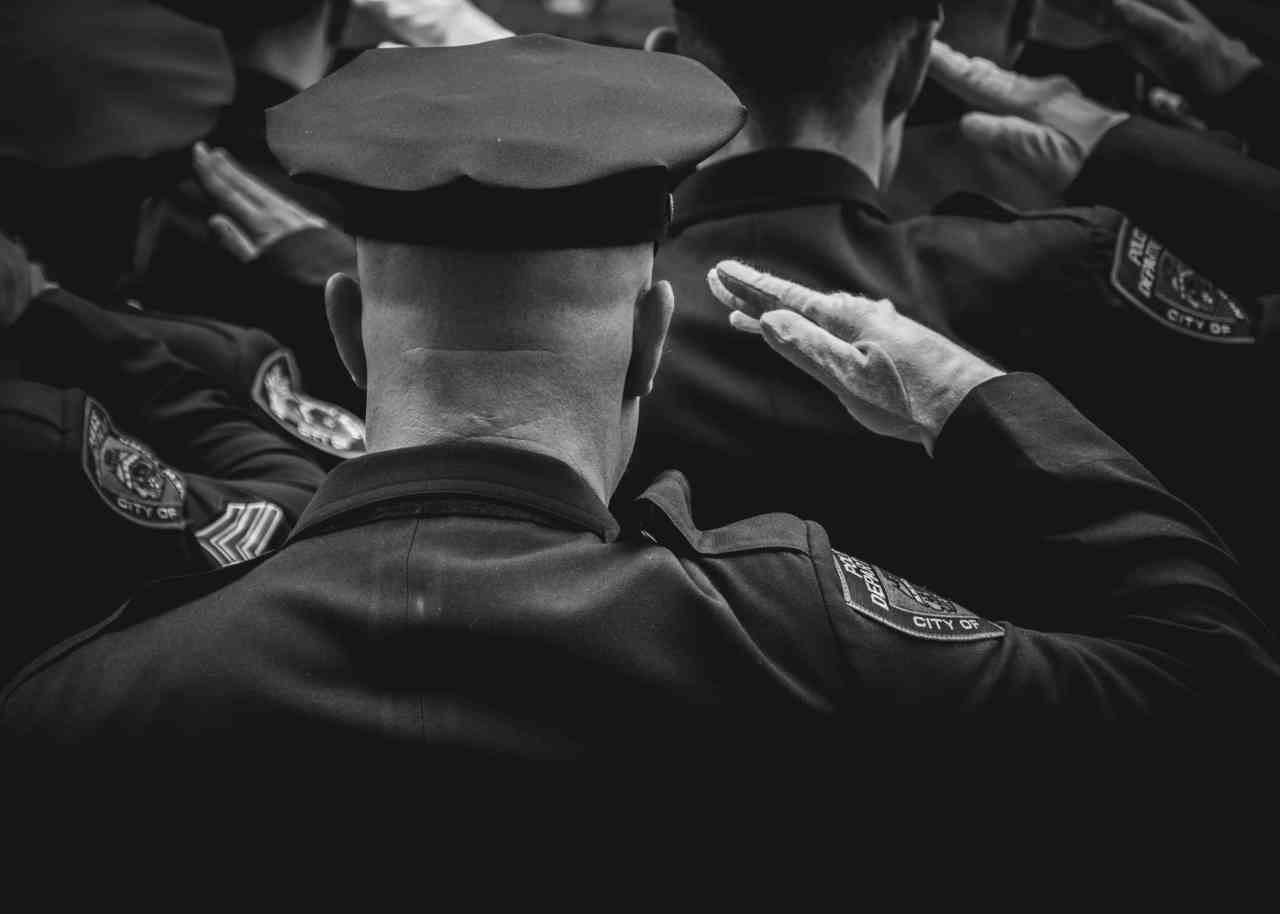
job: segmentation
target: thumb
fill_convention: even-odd
[[[762,337],[773,350],[840,397],[847,394],[847,380],[849,373],[866,363],[865,357],[855,348],[801,315],[787,310],[767,311],[760,319],[759,324]]]

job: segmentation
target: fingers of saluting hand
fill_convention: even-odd
[[[238,259],[244,262],[252,261],[260,254],[261,248],[248,237],[230,217],[218,213],[209,219],[208,224],[223,246]]]
[[[730,321],[734,329],[762,336],[772,349],[821,383],[842,394],[849,382],[849,376],[865,363],[866,356],[849,341],[856,339],[877,308],[876,302],[843,294],[825,295],[757,270],[735,261],[723,261],[708,274],[708,282],[716,298],[732,310]]]
[[[218,207],[240,222],[249,225],[257,219],[262,208],[262,199],[245,180],[241,171],[223,150],[210,150],[204,143],[196,143],[193,158],[195,173],[201,184],[213,199]]]
[[[264,244],[268,237],[310,226],[324,226],[323,221],[257,179],[239,165],[224,149],[211,150],[203,143],[197,143],[193,155],[196,175],[220,208],[236,222],[241,230],[259,244]]]
[[[709,272],[708,281],[711,291],[720,302],[734,311],[758,320],[770,312],[782,310],[795,313],[842,339],[851,340],[859,336],[866,321],[874,311],[874,302],[844,294],[825,295],[795,283],[768,274],[736,261],[723,261]],[[754,326],[739,319],[733,326],[750,332],[754,331]]]

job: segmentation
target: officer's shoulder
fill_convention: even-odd
[[[225,588],[244,577],[267,560],[273,552],[254,559],[204,572],[156,579],[146,584],[111,614],[88,628],[82,630],[50,648],[33,660],[0,689],[0,707],[23,684],[80,648],[110,634],[134,627],[200,600]]]
[[[667,471],[661,475],[626,508],[625,526],[681,556],[715,558],[766,552],[788,552],[809,554],[811,549],[812,525],[792,515],[780,513],[759,515],[716,528],[702,529],[695,523],[691,490],[687,479],[677,471]]]

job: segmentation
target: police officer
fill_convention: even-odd
[[[689,487],[678,473],[660,477],[618,517],[605,508],[630,454],[638,412],[657,375],[673,305],[670,285],[652,282],[653,244],[667,226],[671,180],[729,139],[742,126],[743,110],[725,86],[693,61],[530,35],[465,48],[372,51],[271,114],[272,146],[293,172],[324,183],[343,199],[359,242],[359,278],[335,276],[326,291],[336,342],[355,379],[369,391],[369,454],[336,467],[281,551],[202,581],[163,584],[134,599],[114,620],[36,663],[2,698],[3,725],[11,736],[136,749],[135,739],[190,741],[204,759],[227,748],[259,763],[295,749],[314,767],[342,758],[342,783],[359,786],[348,761],[385,762],[420,747],[406,771],[439,794],[431,760],[473,777],[480,761],[614,761],[656,771],[781,774],[765,761],[789,760],[812,774],[820,745],[864,752],[856,772],[879,775],[900,745],[876,738],[882,724],[904,742],[994,722],[992,733],[1167,716],[1188,727],[1198,710],[1228,715],[1233,702],[1266,702],[1278,678],[1261,629],[1235,592],[1235,565],[1201,520],[1039,378],[1004,373],[879,300],[814,293],[730,261],[716,265],[710,287],[748,344],[770,347],[837,395],[843,418],[932,455],[934,470],[1020,539],[1046,586],[1024,592],[991,567],[988,605],[969,608],[832,545],[821,526],[781,514],[708,530],[694,525]],[[874,528],[878,519],[860,510],[862,478],[854,464],[833,497]],[[748,483],[768,486],[784,469]]]
[[[266,331],[296,353],[311,395],[360,416],[363,399],[351,385],[329,337],[323,309],[323,286],[329,275],[354,268],[352,240],[331,224],[338,211],[329,196],[289,180],[266,146],[264,112],[320,79],[332,64],[349,5],[347,0],[278,0],[249,4],[210,3],[203,0],[167,0],[164,4],[188,17],[221,29],[235,62],[236,94],[205,139],[212,155],[232,157],[259,182],[303,208],[310,215],[310,225],[275,244],[263,244],[241,220],[222,214],[218,189],[210,186],[210,175],[198,151],[186,175],[148,200],[139,232],[135,277],[128,293],[150,309],[195,314]]]
[[[759,511],[790,510],[820,519],[837,539],[891,566],[925,556],[925,578],[954,593],[980,584],[982,558],[968,547],[983,541],[956,535],[976,519],[962,512],[917,454],[844,425],[818,384],[790,366],[770,362],[726,326],[720,305],[703,289],[706,271],[721,259],[737,255],[810,286],[890,298],[910,316],[979,349],[1005,366],[1044,374],[1171,485],[1225,526],[1233,546],[1262,552],[1254,531],[1274,511],[1266,416],[1235,391],[1263,388],[1271,376],[1263,344],[1267,298],[1257,279],[1277,280],[1268,261],[1220,280],[1204,272],[1198,258],[1248,234],[1242,225],[1199,225],[1196,251],[1170,250],[1161,226],[1139,224],[1110,209],[1086,208],[1023,215],[989,199],[968,194],[948,201],[929,217],[895,223],[881,210],[881,188],[891,177],[903,122],[929,65],[938,5],[802,3],[786,18],[711,0],[681,0],[676,5],[681,49],[723,73],[751,110],[751,120],[734,142],[677,189],[672,238],[660,250],[656,274],[673,282],[683,306],[675,315],[666,367],[641,425],[633,478],[623,484],[624,496],[640,490],[651,473],[673,465],[690,474],[701,521],[716,525]],[[1077,114],[1074,136],[1050,138],[1083,157],[1126,118],[1077,94],[1065,101]],[[863,485],[859,497],[874,526],[833,498],[855,462],[869,479],[902,480],[906,486]],[[771,486],[741,486],[739,479],[773,477]]]
[[[0,324],[0,490],[6,509],[6,605],[0,637],[0,670],[7,677],[43,650],[110,613],[137,588],[150,579],[223,567],[258,556],[282,542],[324,474],[282,435],[261,428],[241,402],[155,339],[122,321],[119,316],[46,283],[14,244],[0,236],[0,256],[5,278],[3,320]]]
[[[360,420],[353,411],[317,397],[307,385],[324,371],[251,324],[269,311],[264,302],[288,307],[288,292],[309,283],[310,313],[343,389],[359,400],[332,348],[323,317],[322,286],[330,272],[352,261],[351,241],[321,219],[213,153],[192,156],[191,145],[213,130],[234,89],[232,64],[220,32],[141,0],[105,4],[76,2],[53,4],[24,2],[6,6],[0,17],[4,81],[30,90],[6,96],[0,134],[0,194],[6,201],[0,220],[62,287],[116,312],[122,322],[161,339],[175,355],[209,373],[220,387],[256,403],[269,429],[286,431],[325,466],[360,450]],[[214,224],[226,230],[218,237],[233,245],[228,272],[243,283],[235,297],[217,299],[264,306],[244,309],[248,327],[184,312],[219,284],[227,269],[204,274],[190,260],[173,264],[190,268],[171,297],[148,297],[148,305],[160,310],[141,312],[128,276],[148,255],[136,252],[141,204],[194,167],[194,175],[220,213]],[[255,163],[271,159],[261,136],[257,153],[247,130],[237,134],[226,123],[245,120],[225,113],[218,132]],[[335,253],[317,270],[314,254],[323,245]],[[304,309],[290,329],[305,328]],[[201,218],[197,224],[202,237],[209,231]],[[317,367],[303,378],[301,366]]]
[[[899,163],[882,199],[887,213],[896,220],[927,214],[941,201],[962,190],[982,193],[1025,211],[1063,206],[1062,193],[985,145],[972,143],[961,128],[961,117],[970,110],[955,94],[933,79],[928,79],[911,108],[903,134]],[[1037,3],[1020,0],[943,0],[945,17],[938,37],[963,53],[989,60],[1004,67],[1011,67],[1023,52],[1036,17]]]
[[[160,338],[175,354],[207,372],[225,388],[250,398],[273,429],[284,429],[325,467],[364,452],[364,419],[350,410],[311,394],[310,370],[304,379],[299,355],[259,327],[238,325],[194,314],[150,310],[123,309],[122,320]],[[288,257],[314,249],[318,227],[330,231],[318,217],[248,172],[225,151],[197,143],[194,150],[194,170],[216,210],[210,224],[221,227],[218,236],[228,252],[244,260],[260,262]],[[260,288],[245,293],[270,295],[274,286],[269,280]],[[307,281],[318,289],[324,283],[316,273]],[[303,259],[314,270],[320,261]],[[309,369],[317,365],[314,358],[306,363]]]
[[[97,302],[109,303],[132,267],[140,203],[188,161],[190,144],[207,134],[234,93],[232,65],[219,32],[142,0],[68,0],[54,4],[38,0],[14,0],[0,8],[0,82],[16,88],[0,100],[0,193],[4,200],[0,228],[20,239],[62,285]]]

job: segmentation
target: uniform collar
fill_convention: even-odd
[[[833,202],[856,203],[870,208],[883,217],[879,193],[872,181],[861,169],[842,157],[821,150],[794,148],[778,148],[740,155],[701,168],[679,186],[675,194],[675,215],[670,234],[676,235],[693,224],[757,211]]]
[[[330,472],[303,514],[290,540],[333,529],[352,526],[394,511],[395,505],[412,509],[426,502],[436,504],[439,513],[467,513],[461,505],[485,504],[500,512],[498,516],[524,516],[550,525],[592,531],[607,542],[616,539],[620,525],[578,473],[558,459],[511,447],[473,443],[455,443],[380,451],[347,461]]]

